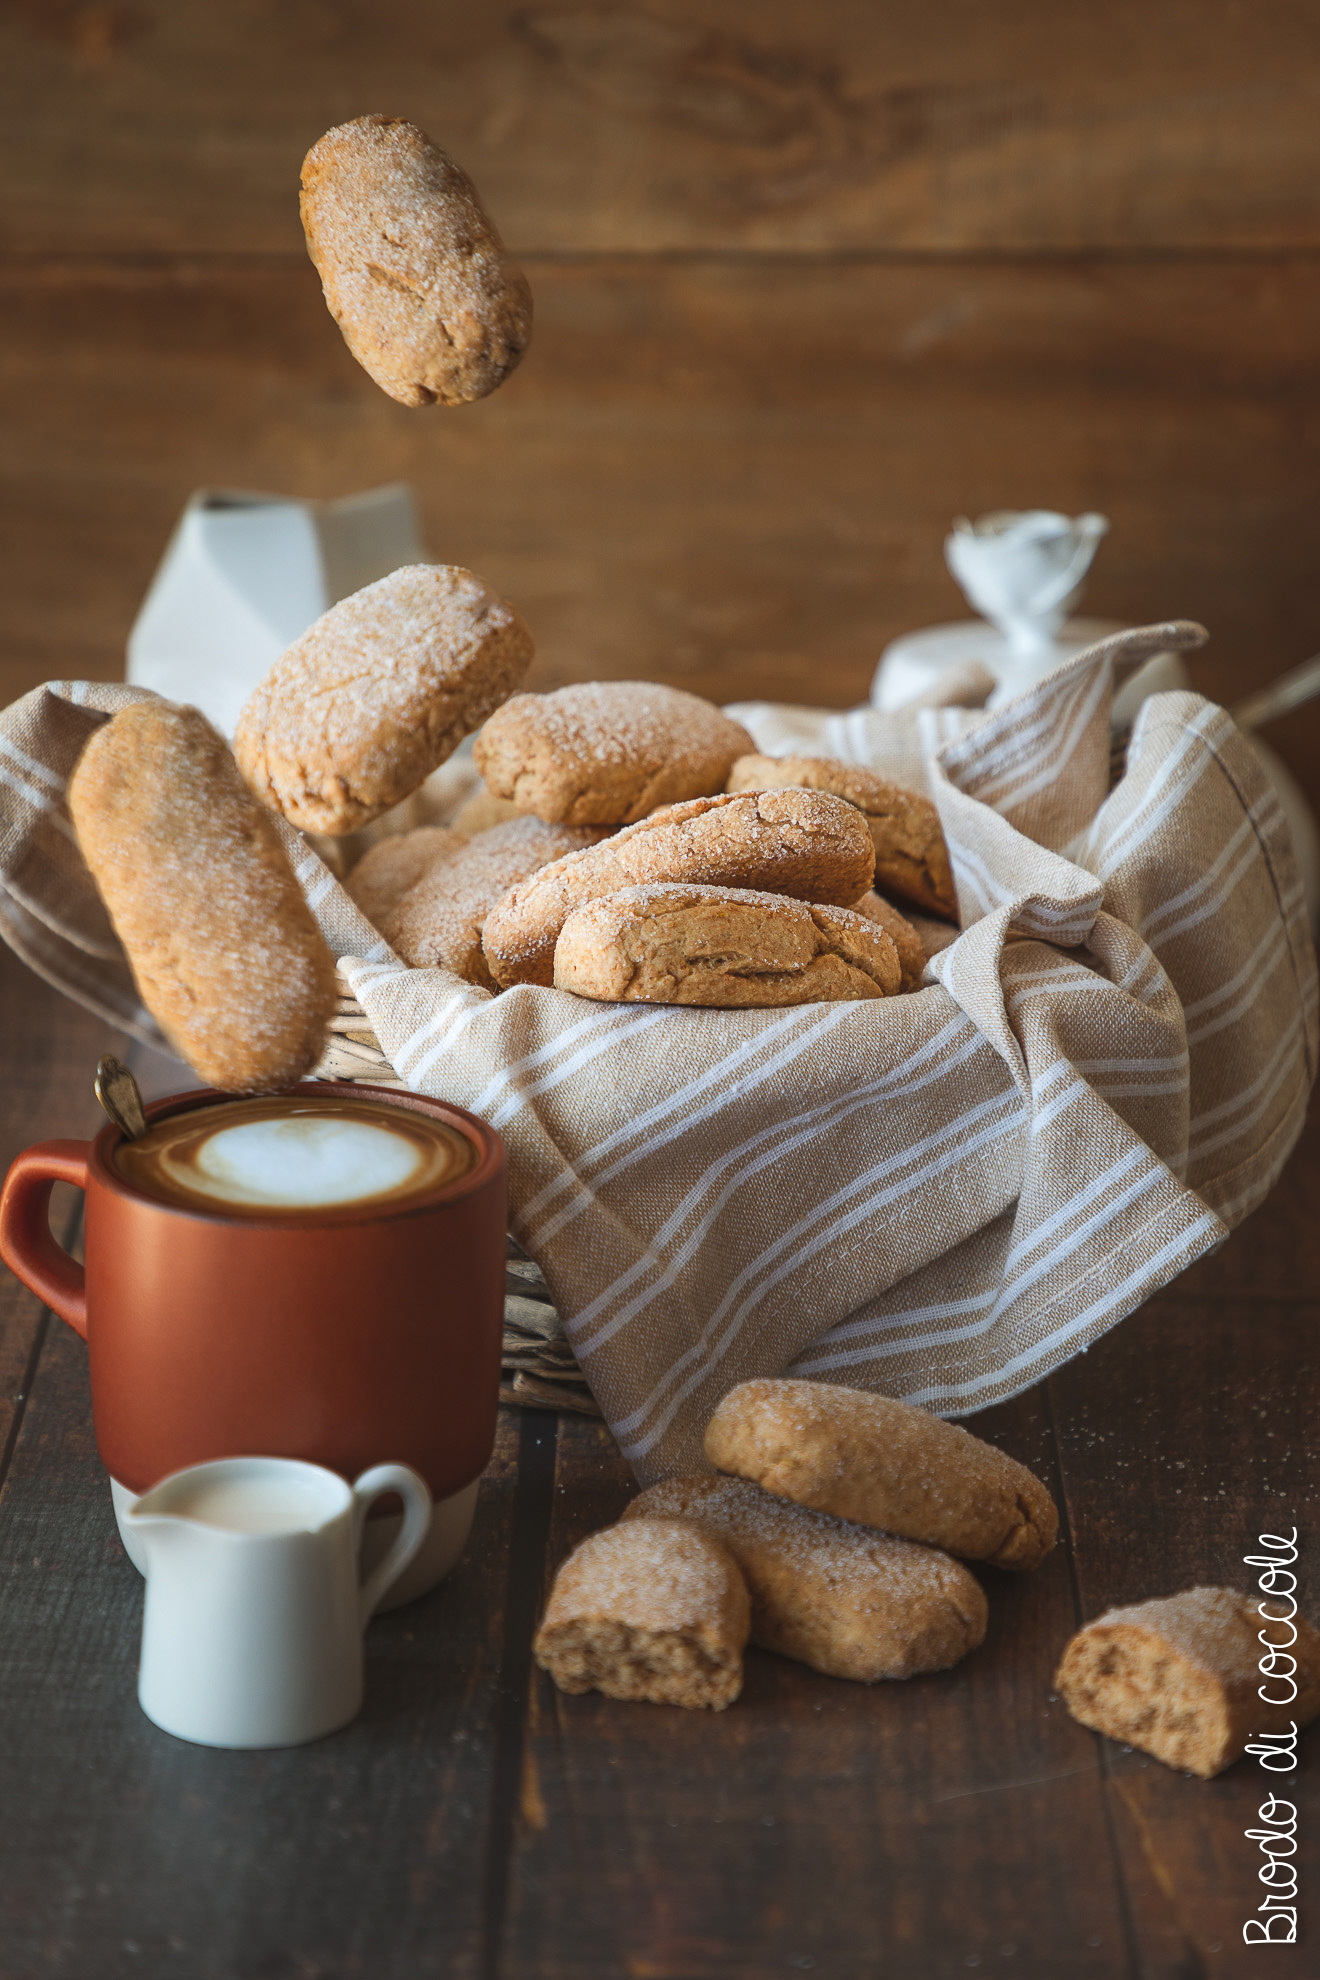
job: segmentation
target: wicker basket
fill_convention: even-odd
[[[553,1411],[566,1410],[598,1418],[601,1413],[574,1357],[541,1271],[510,1236],[508,1247],[502,1365],[501,1401],[518,1406]],[[405,1087],[379,1046],[367,1017],[340,975],[338,1003],[325,1053],[312,1076],[321,1079],[363,1083],[401,1090]]]

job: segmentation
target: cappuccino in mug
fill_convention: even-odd
[[[428,1195],[470,1172],[479,1152],[461,1131],[430,1114],[365,1098],[319,1097],[311,1090],[217,1103],[167,1117],[115,1151],[114,1163],[126,1181],[151,1195],[187,1208],[218,1211],[242,1217],[310,1213],[359,1205],[391,1209]]]

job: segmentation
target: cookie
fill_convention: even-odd
[[[936,808],[928,799],[860,767],[830,758],[743,756],[732,767],[727,786],[730,791],[761,790],[795,786],[826,791],[850,801],[865,813],[875,845],[877,886],[937,915],[957,919],[957,902],[947,849]]]
[[[742,1653],[749,1633],[748,1591],[735,1561],[719,1543],[694,1526],[677,1520],[640,1518],[590,1535],[560,1568],[533,1646],[536,1659],[562,1691],[579,1694],[594,1688],[614,1698],[723,1710],[738,1697],[742,1683]]]
[[[555,946],[569,913],[598,897],[630,887],[667,883],[752,889],[842,907],[868,888],[875,856],[869,833],[856,808],[833,796],[801,789],[695,799],[662,809],[606,839],[601,845],[560,861],[511,891],[494,909],[486,922],[483,944],[491,973],[503,986],[522,981],[549,986],[553,982]]]
[[[741,1384],[724,1397],[705,1430],[705,1453],[711,1463],[803,1505],[1006,1568],[1034,1569],[1055,1544],[1058,1514],[1048,1491],[1025,1467],[963,1429],[902,1402],[854,1389],[790,1379],[758,1379]]]
[[[743,1479],[694,1477],[667,1480],[649,1489],[630,1505],[623,1518],[674,1518],[692,1521],[728,1549],[743,1573],[751,1600],[750,1640],[758,1646],[795,1659],[828,1675],[867,1683],[949,1668],[983,1641],[989,1613],[983,1590],[968,1570],[940,1551],[790,1504]]]
[[[490,394],[518,364],[531,334],[532,302],[526,279],[508,256],[466,173],[415,126],[401,119],[369,114],[328,131],[309,151],[302,166],[301,216],[309,254],[321,278],[326,303],[355,359],[384,391],[405,406],[460,405]]]
[[[554,987],[593,999],[721,1008],[771,1007],[894,995],[900,987],[901,969],[894,943],[879,925],[845,909],[806,904],[780,895],[717,887],[687,887],[669,884],[625,889],[587,903],[567,917],[554,950]]]
[[[732,763],[752,745],[748,732],[707,700],[679,690],[646,682],[621,681],[573,685],[551,693],[513,696],[487,723],[475,745],[475,758],[491,791],[548,821],[618,825],[635,822],[662,806],[723,791]]]
[[[1259,1599],[1228,1588],[1196,1587],[1176,1595],[1111,1610],[1071,1638],[1053,1680],[1071,1715],[1082,1724],[1184,1771],[1209,1779],[1238,1759],[1254,1736],[1301,1728],[1320,1712],[1320,1634],[1303,1619],[1272,1626],[1259,1614]],[[1262,1688],[1282,1701],[1290,1686],[1264,1680],[1262,1631],[1275,1644],[1285,1646],[1292,1627],[1298,1634],[1286,1653],[1295,1663],[1296,1698],[1270,1705],[1260,1695]],[[1287,1613],[1287,1606],[1271,1599],[1266,1606],[1275,1617]]]
[[[390,835],[374,845],[354,867],[343,884],[346,891],[369,921],[379,927],[382,919],[437,861],[449,859],[465,848],[469,840],[461,833],[446,826],[433,826]]]
[[[307,906],[274,827],[246,787],[225,741],[197,710],[153,699],[128,706],[92,734],[68,784],[68,803],[79,845],[126,952],[142,999],[175,1050],[205,1083],[225,1092],[254,1093],[284,1088],[308,1074],[320,1058],[337,999],[335,962]]]
[[[245,704],[234,745],[240,767],[260,801],[301,829],[338,836],[359,829],[414,791],[522,680],[534,652],[531,636],[521,618],[476,576],[455,566],[405,566],[330,608],[283,654]]]
[[[868,919],[885,931],[896,951],[901,971],[901,990],[908,993],[920,987],[927,957],[926,948],[916,927],[884,898],[872,890],[852,904],[852,911]]]
[[[441,966],[486,989],[498,988],[487,967],[482,948],[482,928],[490,909],[515,885],[561,857],[597,842],[602,835],[595,829],[548,825],[532,817],[518,817],[433,860],[418,882],[386,909],[376,924],[397,954],[414,967]]]

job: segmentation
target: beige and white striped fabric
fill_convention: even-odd
[[[1224,712],[1191,693],[1162,694],[1144,704],[1121,781],[1109,792],[1109,706],[1114,683],[1152,651],[1200,643],[1200,628],[1174,623],[1106,641],[991,716],[946,710],[840,718],[751,711],[760,747],[845,754],[883,770],[924,771],[950,842],[965,932],[933,962],[920,993],[874,1003],[720,1012],[594,1004],[527,986],[493,998],[438,970],[408,970],[385,949],[312,853],[287,834],[305,889],[386,1053],[407,1085],[469,1106],[499,1126],[510,1148],[514,1233],[542,1267],[607,1421],[643,1479],[699,1464],[701,1431],[719,1396],[745,1377],[789,1371],[904,1396],[946,1414],[971,1412],[1020,1390],[1087,1345],[1226,1235],[1267,1193],[1296,1138],[1317,1061],[1316,973],[1291,846],[1275,797],[1253,753]],[[151,1032],[69,837],[59,798],[82,737],[133,691],[64,685],[27,698],[0,722],[2,923],[5,936],[49,978],[143,1036]]]

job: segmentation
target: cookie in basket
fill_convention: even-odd
[[[664,883],[753,889],[828,905],[845,906],[864,892],[872,879],[874,852],[869,832],[856,807],[826,793],[798,789],[700,798],[659,810],[588,851],[566,857],[508,893],[489,914],[482,941],[491,974],[502,986],[523,982],[552,985],[556,943],[569,914],[593,899],[626,888]]]
[[[354,357],[385,392],[405,406],[456,405],[480,399],[493,391],[516,366],[531,336],[532,300],[525,278],[509,258],[466,173],[418,128],[402,119],[369,114],[328,131],[307,153],[302,169],[301,213],[308,251],[322,281],[326,303]]]
[[[595,844],[603,836],[597,829],[547,824],[533,817],[519,817],[433,859],[419,880],[387,908],[375,923],[397,954],[414,967],[441,966],[486,989],[498,988],[486,965],[482,945],[482,928],[492,907],[505,896],[510,887],[565,855]]]
[[[984,1640],[988,1618],[986,1596],[970,1572],[941,1551],[816,1512],[771,1495],[743,1478],[671,1478],[652,1487],[630,1504],[623,1518],[689,1519],[724,1545],[741,1567],[751,1600],[750,1640],[761,1647],[794,1658],[828,1675],[868,1683],[949,1668]]]
[[[302,830],[339,836],[359,829],[417,789],[440,763],[519,685],[534,655],[532,637],[518,613],[469,571],[449,566],[407,565],[329,608],[276,662],[242,709],[234,747],[240,766],[260,801]]]
[[[320,1057],[337,1000],[335,962],[302,895],[273,825],[247,789],[225,741],[196,709],[152,700],[131,704],[92,733],[68,783],[68,803],[78,843],[127,954],[141,998],[174,1049],[205,1083],[225,1092],[253,1093],[282,1088],[306,1076]]]
[[[587,903],[567,917],[554,951],[554,988],[595,999],[716,1008],[782,1007],[813,1002],[868,999],[895,995],[903,974],[894,942],[879,924],[847,909],[807,904],[784,896],[739,889],[664,884],[624,889]]]
[[[382,838],[354,865],[344,883],[345,890],[369,921],[379,927],[382,918],[437,863],[451,858],[466,847],[468,839],[461,831],[445,826],[424,826]]]
[[[649,1517],[589,1535],[560,1568],[533,1646],[536,1660],[562,1690],[577,1694],[594,1688],[616,1698],[722,1710],[737,1699],[743,1682],[742,1652],[748,1637],[750,1599],[736,1561],[719,1542],[689,1523]]]
[[[732,763],[752,745],[748,732],[709,701],[677,689],[644,681],[578,683],[550,693],[514,695],[486,724],[475,745],[475,759],[491,792],[548,821],[617,825],[638,821],[659,807],[723,791]]]
[[[1300,1616],[1285,1626],[1296,1633],[1290,1645],[1283,1625],[1263,1623],[1258,1601],[1229,1588],[1196,1587],[1171,1596],[1109,1611],[1075,1635],[1068,1644],[1053,1681],[1073,1717],[1087,1727],[1150,1754],[1170,1766],[1210,1779],[1240,1757],[1253,1735],[1289,1732],[1308,1724],[1320,1711],[1320,1634]],[[1270,1640],[1287,1649],[1296,1696],[1285,1698],[1289,1684],[1262,1685],[1262,1645]],[[1275,1617],[1288,1613],[1276,1603],[1268,1605]],[[1273,1690],[1274,1704],[1263,1698],[1263,1690]]]
[[[930,800],[858,766],[833,759],[801,756],[775,758],[754,754],[742,757],[732,766],[727,787],[731,792],[796,786],[827,791],[850,801],[865,813],[874,840],[877,886],[937,915],[957,919],[957,901],[948,854],[937,811]]]
[[[1051,1495],[1027,1468],[963,1429],[908,1404],[868,1392],[796,1379],[757,1379],[740,1384],[724,1397],[705,1429],[705,1456],[720,1469],[753,1480],[769,1491],[814,1509],[947,1549],[950,1553],[1021,1571],[1036,1567],[1055,1544],[1059,1519]]]
[[[896,950],[902,974],[900,988],[906,993],[920,987],[927,957],[927,950],[917,929],[912,922],[872,889],[852,904],[852,911],[872,921],[886,933]]]

